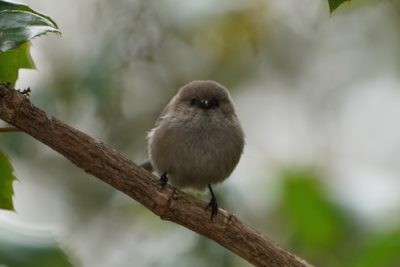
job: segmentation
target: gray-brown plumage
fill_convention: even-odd
[[[168,180],[172,185],[182,188],[190,188],[201,190],[209,187],[212,197],[209,205],[212,209],[212,217],[218,211],[216,200],[210,185],[224,181],[232,172],[240,159],[244,145],[244,137],[242,129],[235,113],[234,106],[228,91],[221,85],[213,81],[194,81],[182,87],[165,108],[161,114],[155,126],[148,135],[148,148],[152,167],[161,177],[160,181],[164,185]]]

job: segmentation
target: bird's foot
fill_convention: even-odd
[[[213,220],[214,216],[216,216],[218,212],[218,206],[216,198],[213,196],[210,200],[208,204],[205,209],[206,211],[209,208],[211,208],[211,218],[210,216],[211,221]]]
[[[212,189],[211,185],[209,184],[208,183],[208,188],[210,192],[211,196],[210,202],[208,204],[205,209],[207,210],[210,206],[211,210],[211,222],[213,219],[215,215],[216,217],[216,215],[218,211],[218,207],[217,200]]]
[[[161,185],[161,189],[163,189],[166,185],[168,182],[168,178],[166,173],[165,173],[163,174],[162,174],[159,180],[159,184]]]

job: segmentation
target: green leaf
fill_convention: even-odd
[[[0,152],[0,209],[14,210],[12,199],[13,193],[13,189],[12,185],[14,180],[16,179],[13,173],[13,169],[11,164],[7,156],[1,151]]]
[[[29,45],[28,41],[47,32],[55,32],[59,33],[57,24],[49,17],[34,10],[25,4],[9,1],[0,0],[0,82],[8,82],[15,84],[18,77],[19,68],[26,68],[30,69],[35,68],[34,64],[29,52]]]
[[[296,242],[297,246],[309,251],[315,252],[321,250],[333,248],[342,241],[345,235],[345,225],[343,216],[340,211],[329,199],[323,187],[319,182],[318,173],[312,169],[287,170],[283,174],[283,187],[281,207],[288,228],[287,231],[292,231],[293,242]]]
[[[4,10],[0,12],[0,52],[4,52],[18,47],[18,46],[35,37],[39,36],[48,32],[59,32],[56,26],[53,22],[44,17],[28,11],[10,10]]]
[[[39,12],[34,10],[28,6],[22,3],[15,2],[11,1],[8,1],[0,0],[0,11],[11,10],[27,11],[35,14],[45,18],[51,22],[55,28],[58,28],[57,24],[49,17]]]
[[[355,250],[355,256],[353,260],[351,260],[349,264],[345,265],[347,267],[373,267],[377,266],[388,267],[395,267],[399,266],[400,260],[400,229],[396,229],[396,230],[386,233],[381,234],[374,237],[368,237],[367,240],[360,249]]]
[[[330,10],[330,14],[331,13],[335,10],[342,4],[347,1],[349,2],[352,0],[328,0]]]
[[[29,43],[25,42],[27,43],[22,44],[19,48],[5,52],[0,52],[0,82],[9,82],[14,85],[18,77],[18,73],[20,68],[33,69],[36,67],[35,66],[29,52]]]

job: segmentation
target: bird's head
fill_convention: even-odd
[[[192,114],[192,116],[224,116],[226,117],[235,116],[235,110],[231,98],[227,89],[215,81],[202,81],[194,81],[187,84],[180,89],[174,100],[174,103],[176,107],[175,111],[188,115]]]

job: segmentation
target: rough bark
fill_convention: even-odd
[[[80,168],[124,193],[142,204],[162,219],[174,222],[215,241],[256,266],[280,267],[284,266],[297,267],[311,267],[308,263],[278,246],[271,240],[223,209],[220,209],[216,217],[211,222],[209,211],[204,210],[206,203],[187,195],[179,190],[168,185],[161,191],[156,177],[149,172],[139,167],[112,148],[104,143],[91,137],[80,131],[71,127],[31,104],[27,95],[14,89],[7,85],[0,84],[0,118],[35,138],[64,156]]]

